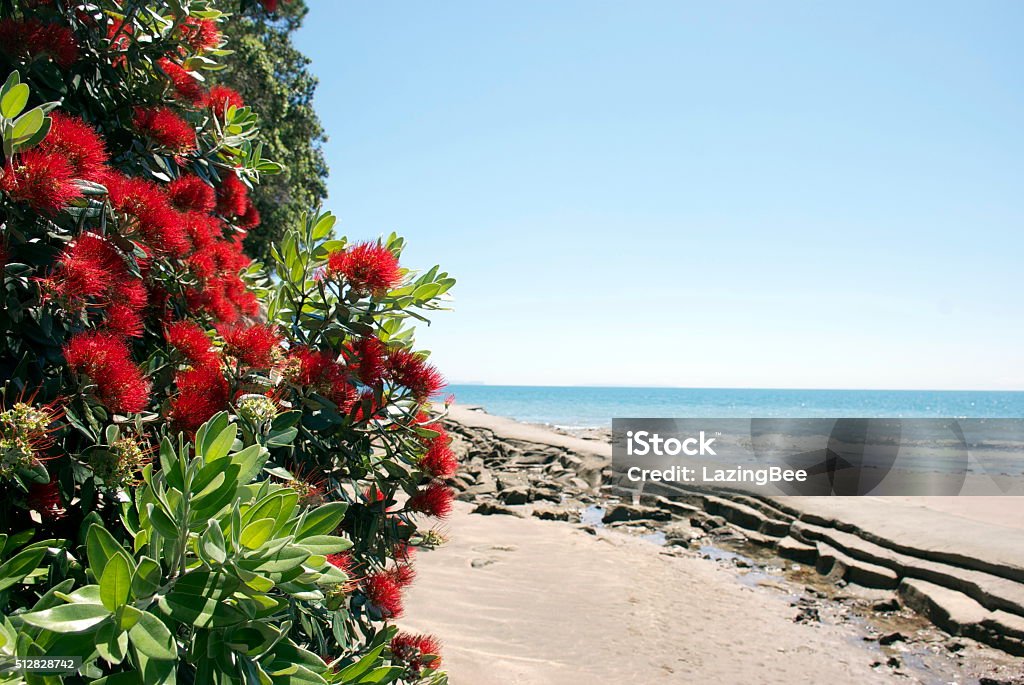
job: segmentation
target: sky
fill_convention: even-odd
[[[362,240],[396,231],[409,241],[402,264],[422,271],[437,263],[457,279],[451,312],[440,312],[416,336],[451,382],[529,385],[1024,390],[1024,50],[1020,42],[1024,2],[726,2],[556,0],[408,2],[309,1],[310,13],[296,40],[320,81],[315,105],[330,137],[325,150],[331,173],[326,208],[338,215],[340,233]]]

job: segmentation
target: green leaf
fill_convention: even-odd
[[[208,524],[208,529],[201,535],[200,542],[203,551],[208,558],[214,562],[223,564],[226,560],[227,556],[226,551],[226,543],[220,526],[216,520],[211,519]]]
[[[298,543],[312,554],[317,555],[325,555],[337,553],[345,550],[351,548],[353,543],[342,537],[326,535],[317,535],[305,538]]]
[[[146,509],[151,524],[160,534],[170,540],[177,540],[179,533],[177,526],[173,520],[163,511],[162,507],[157,504],[147,504]]]
[[[161,579],[161,569],[158,563],[154,560],[148,557],[142,557],[138,564],[136,571],[132,580],[131,591],[133,596],[137,598],[145,598],[150,596],[159,588]]]
[[[29,87],[25,84],[18,84],[5,91],[0,101],[0,114],[7,119],[13,119],[19,115],[23,110],[28,101],[30,93]]]
[[[48,134],[52,124],[52,118],[46,117],[43,121],[41,126],[30,136],[25,139],[20,139],[14,143],[14,151],[19,152],[29,149],[39,144]]]
[[[101,578],[103,573],[111,558],[115,555],[123,555],[127,561],[132,557],[117,540],[102,525],[94,523],[90,526],[86,536],[86,550],[90,569],[97,579]]]
[[[112,664],[118,664],[122,662],[127,653],[128,647],[128,635],[126,631],[122,631],[113,623],[105,623],[97,632],[95,636],[95,643],[98,654],[105,660]]]
[[[89,631],[111,616],[110,612],[102,605],[94,604],[82,604],[77,603],[63,605],[42,611],[26,613],[19,616],[23,621],[31,625],[59,633],[76,633]]]
[[[0,566],[0,591],[18,583],[37,568],[46,552],[46,547],[26,549]]]
[[[132,577],[132,569],[129,562],[120,554],[115,554],[110,559],[100,578],[100,594],[103,605],[110,611],[115,611],[127,602],[130,596]]]
[[[328,236],[332,230],[336,222],[336,218],[328,212],[319,217],[312,231],[312,237],[314,241],[318,241]]]
[[[343,669],[338,675],[338,681],[344,683],[357,682],[356,679],[370,671],[380,658],[380,657],[386,645],[382,644],[372,650],[357,662],[350,665]]]
[[[207,444],[203,450],[202,454],[208,463],[222,458],[228,455],[237,435],[238,426],[233,423],[228,425],[216,434],[212,439],[208,439]]]
[[[404,673],[404,668],[393,666],[387,666],[374,669],[356,682],[361,683],[383,685],[394,681]]]
[[[289,545],[275,554],[261,561],[253,570],[263,573],[285,573],[299,567],[311,555],[307,551],[299,547],[293,545]]]
[[[276,519],[268,518],[263,518],[252,522],[245,526],[241,532],[239,540],[242,545],[250,549],[256,549],[268,541],[273,533],[276,523]]]
[[[227,412],[220,412],[212,417],[198,429],[196,436],[196,449],[197,453],[205,455],[208,453],[213,442],[228,425],[229,419]]]
[[[12,132],[11,137],[15,144],[23,142],[29,139],[39,131],[42,127],[44,122],[45,116],[41,108],[36,107],[15,120]]]
[[[346,502],[333,502],[321,506],[309,512],[296,532],[296,539],[300,541],[309,536],[333,533],[338,527],[343,519],[348,507]]]
[[[233,462],[240,468],[237,478],[238,485],[244,485],[250,483],[260,472],[269,457],[269,451],[260,445],[253,445],[235,454],[232,458]]]
[[[139,652],[152,659],[161,660],[176,660],[178,655],[174,638],[165,624],[156,615],[138,610],[129,606],[125,609],[139,613],[137,623],[127,632],[131,642]]]

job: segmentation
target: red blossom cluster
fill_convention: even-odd
[[[441,481],[433,481],[410,497],[406,505],[408,510],[440,518],[445,518],[450,514],[455,493]]]
[[[95,179],[101,176],[108,162],[108,154],[105,142],[95,130],[79,118],[56,111],[50,113],[51,128],[39,146],[40,149],[60,156],[68,162],[75,178],[86,179]]]
[[[434,478],[443,479],[452,477],[455,473],[458,466],[457,458],[450,446],[451,438],[441,424],[427,422],[429,418],[422,414],[417,419],[422,427],[438,433],[438,435],[425,441],[427,449],[420,462],[420,466],[423,471]]]
[[[413,582],[415,574],[411,566],[404,563],[392,569],[371,573],[362,580],[360,588],[368,601],[384,618],[400,618],[404,611],[402,593]]]
[[[385,374],[390,381],[397,385],[407,388],[419,403],[424,403],[439,392],[446,384],[444,378],[434,366],[426,362],[424,357],[404,348],[394,348],[388,351],[386,359]]]
[[[70,162],[58,153],[49,152],[40,148],[33,148],[9,160],[0,174],[0,189],[15,200],[24,202],[34,209],[51,216],[55,215],[65,206],[82,195],[81,191],[74,183],[74,169]]]
[[[348,370],[332,353],[300,346],[290,350],[284,365],[286,379],[291,383],[311,389],[330,400],[343,412],[348,412],[356,401],[357,391],[350,379]]]
[[[72,336],[64,348],[64,355],[70,370],[87,376],[96,386],[96,396],[112,411],[124,414],[140,412],[147,407],[151,385],[141,371],[131,360],[128,344],[122,336],[107,331],[87,331]]]
[[[144,324],[142,314],[149,297],[142,280],[131,273],[125,257],[110,241],[96,234],[85,232],[73,241],[57,261],[50,276],[39,281],[42,291],[60,299],[65,308],[74,311],[89,309],[91,313],[101,313],[104,318],[100,328],[127,337],[138,337],[142,333]]]
[[[169,58],[165,57],[158,60],[158,66],[168,78],[172,85],[177,98],[194,105],[201,105],[205,103],[208,96],[207,90],[195,76],[180,65]]]
[[[218,47],[222,40],[222,35],[214,20],[206,18],[201,18],[189,16],[183,22],[180,29],[184,42],[197,52]]]
[[[209,107],[214,114],[220,118],[224,117],[228,107],[233,106],[237,108],[241,108],[245,106],[242,97],[234,90],[228,87],[220,85],[215,85],[210,90],[207,98]]]
[[[169,107],[157,107],[137,107],[134,112],[133,119],[133,125],[139,133],[149,138],[157,145],[177,155],[183,155],[196,150],[196,132],[188,122]]]
[[[70,29],[59,24],[46,23],[34,18],[22,20],[7,18],[0,21],[0,51],[13,58],[32,60],[42,57],[49,57],[58,65],[65,68],[69,67],[79,58],[79,47],[74,35]]]
[[[435,636],[414,634],[399,631],[391,641],[390,648],[394,659],[403,664],[414,676],[419,676],[424,667],[428,666],[432,669],[437,669],[441,666],[440,652],[441,646],[439,640]],[[424,659],[425,654],[436,657],[428,662]]]
[[[178,372],[175,377],[177,393],[172,399],[169,414],[174,426],[191,434],[217,412],[226,409],[230,398],[229,386],[218,363],[214,365],[199,366]]]
[[[346,344],[345,350],[350,366],[361,383],[371,387],[379,385],[384,377],[387,348],[376,336],[366,336],[355,341]]]
[[[355,291],[379,293],[392,289],[401,281],[402,275],[398,260],[388,248],[373,242],[362,242],[343,250],[334,252],[329,255],[327,269],[329,275],[342,277]]]
[[[244,364],[257,369],[269,369],[273,364],[281,343],[281,338],[273,326],[262,324],[247,326],[222,326],[217,329],[225,343],[225,353],[239,360]]]

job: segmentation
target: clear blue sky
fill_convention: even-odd
[[[298,40],[321,82],[316,105],[329,134],[330,200],[345,235],[367,239],[396,229],[410,241],[404,265],[427,268],[437,262],[459,279],[452,313],[441,314],[418,337],[450,380],[514,384],[730,387],[1024,389],[1024,47],[1024,3],[654,2],[541,1],[349,2],[310,0],[311,11]]]

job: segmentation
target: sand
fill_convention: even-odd
[[[831,625],[793,623],[796,612],[784,594],[748,587],[703,558],[664,556],[660,547],[629,535],[601,530],[596,537],[566,523],[470,514],[471,505],[459,502],[447,526],[453,538],[446,547],[419,556],[419,579],[408,594],[405,628],[433,632],[444,641],[445,666],[454,685],[590,685],[596,683],[726,683],[891,682],[871,668],[871,654]]]

